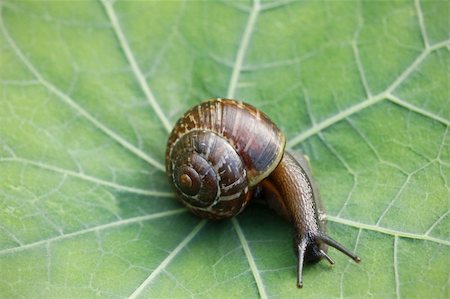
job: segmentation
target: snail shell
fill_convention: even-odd
[[[166,155],[166,171],[176,190],[182,203],[200,217],[216,219],[228,218],[238,214],[245,208],[251,198],[253,189],[274,170],[279,163],[283,155],[285,144],[285,137],[272,121],[264,114],[249,104],[226,99],[214,99],[195,106],[181,117],[176,124],[168,139]]]

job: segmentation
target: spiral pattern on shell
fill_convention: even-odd
[[[285,139],[283,134],[269,118],[251,105],[227,99],[211,99],[192,108],[180,118],[169,136],[166,153],[166,169],[170,181],[174,186],[180,201],[200,217],[216,219],[228,218],[238,214],[245,208],[252,196],[252,189],[273,171],[282,158],[285,144]]]

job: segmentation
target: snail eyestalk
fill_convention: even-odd
[[[306,239],[304,239],[297,245],[298,247],[298,256],[297,275],[297,286],[298,288],[302,288],[303,287],[302,276],[303,266],[304,262],[304,258],[307,245]]]
[[[330,246],[340,251],[351,258],[356,262],[358,263],[362,260],[352,252],[336,241],[329,237],[325,235],[319,235],[321,236],[317,236],[317,238],[325,243]]]
[[[327,255],[327,253],[323,250],[321,248],[320,253],[331,265],[334,265],[335,263],[331,258],[331,257]]]

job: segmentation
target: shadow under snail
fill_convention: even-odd
[[[242,212],[252,199],[256,197],[263,200],[279,214],[294,225],[294,249],[298,257],[297,278],[297,287],[302,288],[302,272],[304,262],[317,262],[324,258],[334,265],[334,261],[327,255],[327,245],[334,247],[359,263],[360,258],[327,235],[325,229],[325,213],[322,207],[317,189],[314,184],[308,162],[302,154],[285,151],[285,136],[267,116],[251,105],[229,99],[211,99],[190,109],[177,122],[168,139],[166,154],[166,169],[168,177],[176,192],[180,201],[195,214],[203,218],[214,219],[223,219],[232,217]]]

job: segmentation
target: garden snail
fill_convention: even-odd
[[[317,262],[325,257],[332,265],[333,261],[327,254],[327,245],[334,247],[357,262],[361,259],[327,235],[325,231],[325,215],[306,160],[302,155],[285,151],[285,137],[272,121],[264,114],[250,105],[230,99],[211,99],[190,109],[177,122],[168,139],[166,154],[166,168],[167,174],[181,202],[198,216],[211,219],[220,219],[229,218],[242,212],[253,197],[261,198],[281,215],[292,223],[295,229],[294,248],[298,257],[297,287],[302,287],[302,271],[304,262]]]

